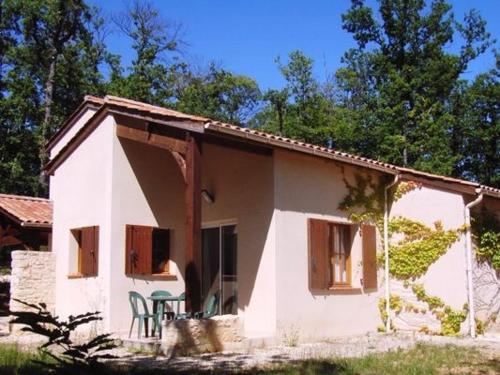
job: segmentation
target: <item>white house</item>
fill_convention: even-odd
[[[404,281],[400,274],[388,284],[396,300],[389,313],[397,329],[422,329],[423,325],[441,324],[432,308],[423,308],[426,300],[415,298],[414,285],[421,285],[429,296],[436,296],[455,311],[461,311],[468,300],[469,289],[465,240],[469,228],[464,226],[465,205],[482,196],[476,208],[485,207],[498,216],[500,191],[475,183],[399,167],[321,147],[117,97],[88,97],[49,143],[50,198],[53,202],[53,250],[56,255],[56,312],[62,316],[94,310],[100,310],[104,316],[102,331],[128,333],[131,315],[127,292],[133,290],[147,297],[153,290],[166,290],[175,295],[186,292],[186,311],[199,311],[210,294],[217,290],[221,297],[218,313],[238,315],[245,337],[278,337],[283,330],[296,329],[302,340],[374,332],[383,324],[386,291],[385,269],[376,258],[384,259],[384,231],[381,219],[384,215],[384,191],[388,191],[387,222],[400,216],[422,225],[423,237],[448,235],[449,242],[421,274]],[[345,204],[346,196],[355,200],[356,191],[373,200],[374,208],[370,211],[358,204]],[[406,235],[389,227],[393,247]],[[370,214],[362,220],[352,213]],[[398,247],[385,248],[396,253]]]

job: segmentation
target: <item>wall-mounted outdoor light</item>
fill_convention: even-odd
[[[205,189],[204,188],[201,192],[201,194],[203,198],[207,204],[211,204],[214,203],[214,197]]]

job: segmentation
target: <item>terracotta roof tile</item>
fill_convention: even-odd
[[[30,226],[35,227],[41,226],[42,227],[51,227],[52,223],[52,202],[47,199],[22,196],[2,194],[0,194],[0,212],[3,212],[23,226],[30,227]]]
[[[204,117],[192,115],[187,114],[173,110],[140,102],[132,100],[114,96],[110,96],[108,95],[102,100],[103,104],[117,105],[123,107],[130,109],[148,112],[153,114],[166,116],[175,118],[200,122],[206,122],[210,121],[209,119]]]
[[[233,134],[239,133],[243,136],[247,134],[251,134],[255,136],[257,141],[266,142],[266,140],[275,140],[281,143],[286,144],[290,143],[305,148],[312,150],[316,150],[328,154],[338,156],[344,159],[349,159],[355,161],[359,161],[366,164],[382,168],[396,172],[412,174],[413,175],[431,179],[435,179],[451,183],[475,187],[494,194],[498,197],[500,194],[500,190],[492,187],[479,184],[475,182],[424,172],[409,168],[400,167],[390,164],[360,156],[355,155],[339,151],[329,148],[311,144],[259,131],[247,128],[243,128],[230,124],[212,121],[207,124],[206,128],[215,130],[222,129],[227,129],[233,131]]]
[[[159,117],[164,116],[170,119],[174,118],[180,121],[186,120],[199,123],[207,129],[216,132],[224,132],[234,136],[248,139],[252,141],[309,153],[321,157],[327,157],[342,161],[351,163],[370,168],[376,169],[393,174],[403,173],[424,178],[439,180],[472,188],[481,189],[494,195],[495,197],[500,198],[500,189],[485,186],[478,183],[434,174],[397,166],[376,160],[339,151],[329,148],[311,144],[296,140],[248,128],[241,127],[230,124],[219,122],[203,117],[185,114],[177,111],[132,100],[113,96],[108,96],[101,98],[86,96],[86,102],[100,105],[103,110],[107,105],[112,107],[115,106],[125,111],[136,111],[142,114],[147,114],[156,115]],[[54,161],[52,159],[47,168],[50,170]],[[61,153],[66,152],[67,145]],[[81,135],[77,134],[75,138]]]

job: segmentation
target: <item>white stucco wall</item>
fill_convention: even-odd
[[[458,229],[464,225],[464,204],[463,195],[430,187],[425,186],[407,193],[392,206],[391,217],[402,216],[423,223],[433,229],[435,221],[441,221],[445,230]],[[415,282],[423,284],[428,295],[438,296],[448,305],[455,309],[462,309],[463,305],[467,300],[467,288],[466,265],[464,236],[460,235],[459,240],[452,245],[446,253],[430,266],[428,272]]]
[[[307,222],[308,218],[319,218],[332,221],[348,223],[347,215],[338,209],[338,205],[347,193],[339,166],[333,162],[289,152],[277,151],[275,155],[275,191],[277,240],[276,253],[277,323],[280,329],[279,335],[291,330],[297,330],[301,340],[324,338],[375,331],[380,322],[377,304],[381,289],[366,294],[361,290],[351,294],[342,294],[332,291],[318,292],[309,290],[308,277],[308,238]],[[362,270],[361,265],[362,253],[360,230],[356,230],[351,256],[352,262],[352,287],[361,287]],[[352,168],[345,166],[347,177],[352,178]]]
[[[71,314],[83,313],[97,310],[103,313],[105,327],[109,324],[108,318],[110,306],[109,295],[110,280],[109,275],[103,271],[109,269],[111,261],[109,249],[111,244],[111,235],[109,225],[111,218],[111,180],[112,158],[112,141],[114,134],[114,121],[112,117],[107,117],[103,122],[65,161],[50,179],[50,196],[53,201],[53,251],[56,256],[56,314],[65,317]],[[99,225],[99,273],[97,277],[81,278],[71,278],[67,277],[76,269],[76,250],[70,229]]]
[[[96,109],[89,108],[85,110],[70,128],[52,148],[50,151],[50,158],[52,158],[60,152],[61,150],[75,135],[95,113]]]
[[[131,315],[126,292],[135,290],[146,296],[156,289],[168,290],[175,295],[184,291],[184,183],[178,166],[167,151],[116,137],[114,118],[108,116],[57,170],[51,180],[51,197],[54,201],[54,223],[53,246],[56,257],[56,312],[62,316],[94,310],[103,311],[103,329],[108,332],[127,333]],[[368,294],[362,290],[349,294],[310,292],[308,281],[307,218],[317,218],[348,223],[347,215],[338,209],[338,203],[348,194],[342,178],[341,164],[287,151],[275,150],[273,156],[256,154],[205,143],[202,152],[202,188],[209,190],[215,197],[215,203],[202,205],[202,225],[220,222],[236,222],[238,232],[238,314],[242,321],[245,337],[278,336],[288,330],[297,330],[301,339],[306,340],[372,332],[381,324],[377,301],[383,294],[383,274],[379,272],[379,289]],[[175,277],[168,280],[125,277],[125,224],[152,225],[171,229],[171,272]],[[462,195],[427,187],[407,193],[393,206],[391,216],[402,215],[431,225],[441,219],[445,229],[456,229],[463,224],[463,200]],[[438,296],[458,310],[466,300],[466,287],[464,245],[462,237],[448,252],[433,265],[421,280],[429,294]],[[94,278],[68,278],[76,262],[71,249],[71,229],[93,225],[100,226],[99,275]],[[356,230],[352,253],[352,287],[360,287],[362,274],[360,233]],[[351,180],[355,172],[368,173],[366,169],[343,164],[345,174]]]
[[[51,179],[51,197],[54,201],[54,249],[57,259],[57,313],[63,316],[93,310],[103,311],[103,329],[108,332],[128,333],[131,315],[127,292],[133,289],[146,296],[155,290],[167,290],[174,294],[184,292],[184,183],[178,166],[167,151],[128,140],[118,138],[114,133],[115,121],[109,116],[71,155],[58,169]],[[249,336],[273,336],[275,328],[274,244],[273,217],[273,165],[271,156],[245,152],[205,143],[202,152],[202,186],[215,195],[215,203],[202,205],[202,225],[229,221],[237,223],[238,239],[238,314],[244,323],[245,334]],[[133,278],[125,276],[125,224],[149,225],[171,229],[170,269],[174,277],[167,280],[154,278]],[[99,275],[94,278],[68,278],[76,266],[76,253],[72,246],[71,229],[94,225],[100,226]]]
[[[380,297],[384,296],[383,271],[379,270],[379,290],[366,294],[362,292],[345,295],[332,292],[318,293],[309,291],[308,281],[307,218],[317,218],[341,222],[347,222],[346,214],[338,209],[338,204],[347,194],[340,167],[336,163],[293,153],[276,151],[275,156],[275,188],[277,244],[276,256],[277,324],[284,331],[296,330],[304,340],[376,331],[381,322],[377,305]],[[459,229],[463,224],[463,195],[426,186],[410,192],[394,204],[391,211],[391,217],[402,216],[421,222],[431,227],[439,220],[443,223],[444,229]],[[464,244],[463,235],[438,261],[431,265],[427,274],[414,282],[423,284],[428,294],[442,298],[445,303],[456,309],[461,309],[467,300],[467,291]],[[352,251],[352,287],[360,286],[362,258],[361,239],[357,230]],[[354,173],[368,173],[361,168],[344,165],[345,174],[352,184]],[[401,282],[393,284],[400,287]],[[421,319],[423,325],[427,322]]]
[[[113,137],[112,227],[111,250],[112,263],[110,272],[112,301],[111,306],[112,323],[109,331],[125,331],[130,323],[130,309],[127,298],[127,291],[135,290],[146,296],[156,289],[167,290],[176,295],[184,291],[184,222],[184,184],[179,168],[172,157],[167,151],[135,142]],[[204,143],[202,153],[202,187],[209,190],[215,197],[215,204],[202,203],[202,224],[231,221],[237,223],[238,237],[238,313],[243,318],[245,331],[249,335],[269,334],[273,330],[274,322],[272,318],[274,295],[274,286],[268,281],[274,266],[273,232],[267,233],[273,212],[272,189],[272,161],[270,157],[251,154]],[[125,276],[125,224],[152,225],[171,229],[171,259],[170,268],[176,280],[160,281],[152,279],[136,279]],[[269,306],[263,312],[260,306]]]

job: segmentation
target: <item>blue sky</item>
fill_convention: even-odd
[[[282,86],[283,82],[275,62],[277,56],[285,58],[288,53],[296,49],[302,50],[307,55],[315,60],[315,76],[322,81],[327,73],[331,73],[341,66],[340,59],[347,49],[354,46],[352,37],[341,28],[341,14],[349,8],[349,0],[178,0],[156,0],[152,2],[165,18],[182,23],[184,27],[184,38],[189,45],[184,48],[186,59],[200,64],[215,61],[228,70],[253,77],[263,89]],[[488,23],[488,30],[495,39],[500,39],[500,22],[498,18],[500,11],[500,0],[448,0],[453,4],[454,12],[458,19],[462,19],[464,13],[472,7],[478,10]],[[134,56],[130,48],[130,41],[117,32],[113,32],[106,41],[111,51],[121,55],[124,64],[128,65]],[[491,51],[476,60],[470,65],[465,77],[470,78],[491,68],[495,62]],[[124,10],[124,2],[119,0],[109,1],[88,0],[92,4],[100,5],[105,15]],[[372,4],[376,4],[375,0],[368,0]]]

